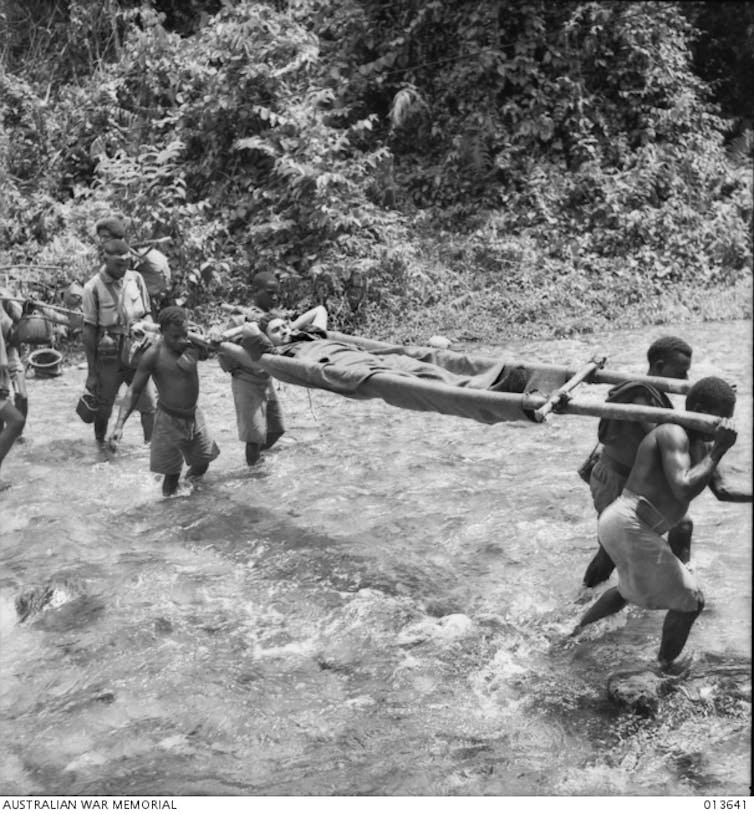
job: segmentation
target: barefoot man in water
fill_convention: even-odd
[[[636,458],[622,494],[600,515],[599,538],[618,571],[618,586],[605,592],[581,619],[573,634],[577,634],[583,627],[620,610],[629,602],[648,609],[667,609],[658,658],[661,671],[676,672],[682,665],[673,663],[683,649],[692,625],[704,606],[704,599],[697,580],[674,553],[663,535],[685,515],[691,501],[710,485],[717,465],[738,436],[730,420],[735,406],[735,393],[727,383],[715,377],[700,379],[690,390],[686,399],[686,410],[722,417],[712,435],[685,429],[675,423],[660,424],[647,435],[638,447]],[[752,493],[729,490],[724,499],[736,502],[752,502]]]
[[[121,438],[124,424],[151,376],[154,380],[158,393],[157,409],[150,449],[150,470],[164,475],[162,490],[165,497],[174,494],[177,488],[184,459],[188,465],[187,478],[201,477],[207,470],[210,462],[219,455],[219,448],[208,434],[202,413],[197,405],[199,386],[197,367],[199,352],[189,341],[187,313],[181,308],[169,305],[158,313],[161,337],[145,351],[121,407],[110,441],[114,447]]]
[[[598,517],[621,493],[635,459],[637,449],[643,438],[653,427],[650,423],[620,421],[613,419],[603,419],[599,424],[599,454],[588,480]],[[649,367],[646,375],[687,380],[692,357],[692,349],[684,340],[675,336],[663,336],[653,342],[647,352]],[[611,389],[607,400],[648,406],[672,408],[670,400],[662,393],[646,383],[628,381]],[[615,566],[600,543],[598,550],[587,567],[583,580],[585,586],[591,588],[608,579]],[[674,553],[685,563],[689,561],[693,523],[690,517],[685,517],[669,532],[668,541]]]

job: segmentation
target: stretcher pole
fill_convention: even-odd
[[[661,392],[683,395],[687,394],[693,383],[692,381],[655,376],[622,373],[618,371],[606,369],[596,370],[589,382],[597,384],[621,384],[629,381],[633,381],[653,386]]]
[[[567,401],[570,397],[571,392],[579,385],[590,377],[595,371],[604,366],[607,357],[594,357],[590,362],[585,365],[579,370],[562,386],[549,395],[544,405],[534,411],[534,417],[536,422],[543,422],[548,414],[559,404]]]
[[[640,405],[602,402],[592,403],[569,400],[564,403],[560,403],[553,409],[557,414],[578,415],[629,421],[642,421],[654,424],[669,423],[675,423],[689,430],[711,434],[721,421],[720,417],[710,414]]]

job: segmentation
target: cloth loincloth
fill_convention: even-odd
[[[698,610],[702,594],[698,581],[673,553],[667,541],[661,536],[668,528],[667,522],[647,500],[644,505],[648,511],[639,510],[645,517],[654,509],[656,516],[652,520],[653,528],[636,513],[641,498],[630,490],[626,490],[601,514],[598,527],[600,542],[615,564],[619,579],[618,590],[626,600],[646,609],[668,609],[687,612]]]

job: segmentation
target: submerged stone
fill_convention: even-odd
[[[83,626],[90,623],[99,617],[104,609],[104,604],[99,597],[88,595],[81,580],[60,574],[51,578],[43,584],[25,589],[15,598],[15,607],[20,622],[28,621],[45,630],[63,631]]]
[[[659,709],[660,698],[668,692],[668,678],[664,678],[647,669],[635,671],[623,671],[609,675],[607,683],[607,692],[609,699],[619,707],[644,717],[654,717]]]

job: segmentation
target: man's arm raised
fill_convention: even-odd
[[[326,331],[328,323],[328,312],[324,306],[319,305],[310,309],[290,323],[292,329],[304,328],[311,325]]]
[[[657,428],[656,435],[664,472],[667,482],[677,500],[683,503],[689,503],[709,485],[716,467],[727,450],[735,443],[737,436],[734,426],[729,419],[721,419],[713,434],[713,443],[703,458],[696,464],[692,465],[689,439],[686,433],[680,426],[673,424],[665,424]]]

